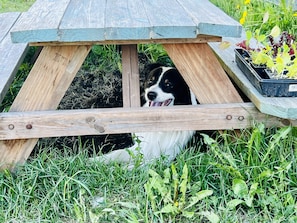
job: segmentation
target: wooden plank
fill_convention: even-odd
[[[55,109],[58,105],[60,101],[73,79],[88,53],[90,49],[90,46],[63,46],[59,47],[44,47],[41,53],[11,107],[10,111],[23,111],[42,110]],[[26,140],[12,140],[0,141],[1,155],[0,160],[1,168],[11,168],[17,163],[21,163],[25,161],[31,152],[38,139],[30,139]]]
[[[105,44],[114,44],[118,45],[137,44],[151,44],[158,43],[156,44],[173,43],[198,43],[217,42],[221,42],[222,38],[223,37],[214,36],[202,35],[198,35],[196,38],[192,39],[163,39],[149,39],[129,40],[111,40],[95,41],[91,41],[71,42],[36,42],[30,43],[30,46],[44,46],[71,45],[78,45],[82,44],[85,45],[89,45],[98,44],[96,45]]]
[[[259,112],[252,103],[234,103],[232,104],[213,104],[193,106],[183,106],[152,108],[128,108],[96,109],[74,110],[41,111],[29,112],[14,112],[2,113],[0,116],[0,139],[31,138],[66,136],[107,134],[137,132],[154,131],[196,130],[242,129],[243,128],[252,127],[254,122],[261,122],[265,123],[266,127],[290,125],[289,124],[297,126],[297,121],[289,120],[280,120],[279,118],[268,116]]]
[[[0,42],[6,37],[9,32],[11,28],[14,24],[16,20],[17,20],[21,13],[19,12],[9,12],[7,13],[1,13],[0,16],[0,31],[1,29],[0,36]]]
[[[219,44],[211,43],[210,45],[216,54],[218,58],[224,69],[236,84],[243,92],[255,105],[261,112],[267,114],[275,116],[282,118],[291,119],[297,119],[297,97],[283,97],[279,98],[275,97],[265,97],[260,94],[254,87],[242,72],[236,64],[235,59],[235,55],[234,51],[236,43],[240,42],[244,37],[240,38],[226,38],[223,40],[231,43],[230,47],[224,50],[219,47]]]
[[[62,19],[59,29],[61,30],[61,34],[58,41],[63,41],[67,40],[72,42],[73,41],[85,41],[86,39],[89,41],[96,41],[105,39],[105,26],[106,14],[105,10],[106,6],[106,0],[91,0],[85,1],[72,0],[68,6]],[[112,15],[108,14],[107,18]]]
[[[23,13],[12,32],[12,38],[13,42],[74,42],[86,41],[135,40],[168,39],[194,39],[200,34],[218,36],[224,35],[236,37],[241,26],[229,17],[223,16],[223,18],[216,19],[212,18],[218,16],[214,13],[207,15],[213,10],[219,12],[217,8],[205,0],[198,1],[180,0],[144,1],[124,0],[120,1],[116,0],[87,0],[83,1],[75,0],[62,0],[58,1],[46,0],[37,0],[27,12]],[[220,12],[220,15],[226,15]]]
[[[144,9],[143,1],[127,0],[123,1],[115,0],[108,0],[106,7],[106,14],[109,16],[106,16],[106,40],[122,40],[149,39],[150,35],[150,24],[146,13]]]
[[[177,68],[180,72],[184,78],[190,88],[196,96],[200,103],[225,103],[242,102],[241,98],[218,61],[208,44],[202,43],[200,44],[165,44],[163,45],[165,49]]]
[[[122,45],[122,73],[123,105],[125,107],[140,107],[140,90],[139,75],[138,58],[137,45]]]
[[[203,34],[220,36],[225,37],[240,37],[242,30],[242,28],[240,24],[217,7],[207,0],[195,0],[197,1],[189,0],[177,0],[183,7],[187,11],[189,15],[197,25],[197,34]]]
[[[173,38],[195,38],[197,35],[197,31],[196,33],[197,26],[188,15],[187,13],[176,0],[164,0],[160,1],[156,0],[146,1],[144,0],[143,2],[145,10],[150,22],[151,26],[151,33],[150,38],[154,39]]]
[[[64,34],[59,31],[58,27],[70,0],[61,0],[57,1],[49,0],[37,0],[31,7],[27,12],[22,13],[19,19],[16,23],[12,30],[11,37],[12,35],[13,42],[19,43],[28,42],[32,42],[33,38],[35,42],[42,41],[50,41],[54,40],[59,41],[62,34]]]
[[[11,83],[12,83],[14,77],[17,72],[20,65],[24,58],[28,48],[28,46],[26,43],[12,44],[10,37],[9,32],[11,28],[21,13],[13,12],[11,13],[6,13],[0,14],[0,56],[0,103],[1,103],[7,92]]]

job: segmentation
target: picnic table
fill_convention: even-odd
[[[22,13],[13,26],[10,32],[13,43],[28,43],[33,46],[42,46],[42,50],[22,88],[13,103],[8,113],[1,113],[0,132],[0,162],[3,168],[12,168],[17,163],[22,163],[27,159],[39,138],[48,137],[104,134],[149,131],[199,130],[234,129],[244,128],[252,125],[251,120],[264,121],[269,126],[288,124],[280,118],[266,115],[262,113],[251,103],[244,103],[240,95],[220,64],[208,42],[220,42],[223,37],[240,37],[242,30],[242,26],[207,0],[137,0],[55,0],[37,0],[27,12]],[[122,46],[123,108],[71,110],[55,110],[89,52],[94,44],[116,44]],[[137,54],[137,44],[143,43],[162,44],[175,65],[201,104],[194,106],[180,106],[156,108],[140,108],[139,76]],[[289,124],[297,124],[294,120],[289,120]]]

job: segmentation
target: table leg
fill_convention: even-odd
[[[185,43],[183,44],[164,44],[165,49],[177,68],[183,76],[190,88],[194,93],[201,104],[206,103],[223,103],[244,102],[228,77],[217,59],[215,55],[207,43],[197,43],[189,44]]]
[[[123,99],[123,107],[140,107],[140,89],[139,76],[138,57],[137,46],[136,44],[134,45],[122,45],[122,71]]]
[[[56,109],[58,105],[72,81],[85,59],[91,47],[92,46],[45,46],[34,65],[30,73],[13,103],[11,107],[10,111],[26,111],[43,110]],[[13,168],[16,163],[22,163],[27,159],[34,147],[38,139],[27,139],[23,140],[6,140],[0,141],[0,168]],[[34,123],[28,123],[24,128],[30,129],[30,128],[34,127]]]

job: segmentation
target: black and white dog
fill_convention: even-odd
[[[116,150],[102,156],[97,157],[92,160],[108,163],[112,161],[126,163],[133,166],[133,160],[130,153],[134,154],[141,153],[143,158],[143,163],[146,163],[162,156],[168,157],[168,161],[172,161],[186,145],[193,135],[195,131],[170,131],[166,132],[148,132],[134,133],[140,143],[136,143],[129,148],[125,149]],[[143,107],[169,106],[178,105],[196,105],[197,102],[195,97],[176,68],[170,67],[158,66],[150,71],[144,83],[145,93],[144,91],[145,102]]]

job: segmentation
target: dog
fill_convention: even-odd
[[[129,165],[133,165],[133,154],[135,155],[140,154],[142,158],[142,164],[148,163],[163,156],[170,162],[178,155],[192,137],[195,131],[167,131],[165,132],[145,132],[135,133],[134,139],[136,138],[134,145],[129,148],[116,150],[98,157],[92,158],[92,160],[107,163],[114,162],[126,163]],[[144,83],[144,102],[143,107],[156,107],[163,106],[186,105],[197,105],[197,100],[176,68],[157,65],[151,65],[151,70],[148,74]]]

